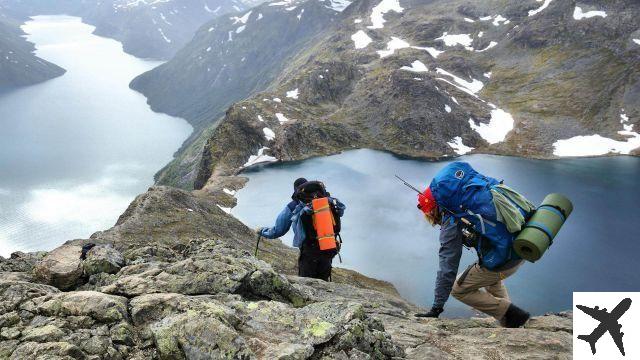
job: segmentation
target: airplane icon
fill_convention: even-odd
[[[622,340],[624,333],[621,332],[622,325],[617,320],[629,309],[632,302],[631,298],[624,298],[611,312],[607,312],[607,308],[601,309],[597,306],[593,308],[581,305],[576,305],[576,307],[593,318],[599,321],[601,323],[588,335],[579,335],[578,339],[583,340],[589,343],[593,354],[595,355],[596,351],[595,344],[607,332],[609,332],[616,345],[623,356],[625,356],[624,348]]]

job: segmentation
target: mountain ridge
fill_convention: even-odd
[[[629,1],[587,2],[550,2],[543,4],[533,0],[515,3],[488,0],[471,4],[465,1],[386,1],[357,1],[341,13],[341,20],[290,59],[289,64],[265,90],[231,106],[221,120],[218,113],[204,113],[210,125],[191,145],[186,145],[176,160],[181,165],[162,172],[157,182],[189,188],[193,182],[202,187],[219,166],[237,173],[250,156],[256,156],[263,147],[264,155],[284,161],[337,152],[354,147],[367,147],[420,158],[444,158],[474,152],[544,158],[572,155],[568,150],[592,151],[592,142],[606,147],[597,149],[603,156],[611,151],[634,154],[640,137],[634,130],[639,115],[638,102],[634,101],[640,85],[637,54],[640,49],[633,40],[639,30],[633,20],[640,11],[637,4]],[[257,117],[275,120],[276,112],[296,121],[263,123]],[[335,77],[323,83],[324,72],[331,66],[337,67]],[[324,143],[295,141],[302,136],[323,138]],[[577,8],[584,13],[602,12],[605,16],[576,17]],[[274,139],[265,139],[261,129],[266,126],[276,135]],[[287,98],[286,93],[297,89],[300,99]],[[268,108],[263,99],[282,100]],[[151,98],[150,102],[163,102],[163,97]],[[249,109],[245,116],[241,115],[242,106]],[[181,68],[181,63],[175,59],[174,68]],[[221,157],[212,155],[224,148]],[[171,84],[164,91],[171,93]]]

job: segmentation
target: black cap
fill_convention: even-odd
[[[294,191],[301,185],[307,182],[307,179],[303,178],[299,178],[294,181]]]

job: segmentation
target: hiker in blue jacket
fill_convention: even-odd
[[[436,279],[434,301],[430,312],[415,315],[421,317],[438,317],[444,310],[444,306],[450,294],[460,301],[497,319],[505,327],[520,327],[530,318],[527,312],[512,304],[503,280],[514,274],[524,261],[512,249],[512,242],[515,235],[509,232],[503,223],[498,222],[492,196],[496,196],[495,191],[512,190],[495,179],[477,173],[469,164],[462,162],[454,162],[444,167],[435,177],[427,189],[418,195],[418,207],[433,226],[440,226],[439,270]],[[463,246],[475,248],[479,260],[470,266],[456,279],[462,252]],[[534,206],[523,200],[520,204],[524,207],[523,215]]]
[[[331,277],[332,261],[338,250],[320,250],[316,233],[311,215],[313,211],[308,203],[299,195],[301,190],[321,183],[314,181],[310,182],[303,178],[298,178],[294,183],[294,193],[291,200],[279,214],[273,227],[269,228],[263,227],[256,229],[257,233],[267,239],[275,239],[285,235],[293,226],[294,237],[293,246],[299,248],[300,254],[298,261],[298,275],[302,277],[309,277],[329,281]],[[329,196],[330,206],[337,224],[333,226],[336,234],[340,232],[340,219],[343,215],[346,206],[337,199],[331,197],[323,188],[317,190],[321,192],[320,196]]]

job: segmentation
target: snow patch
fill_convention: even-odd
[[[451,113],[451,108],[450,106],[445,104],[445,107],[444,108],[447,113]]]
[[[535,0],[538,2],[543,2],[543,3],[539,8],[532,10],[531,9],[528,13],[528,16],[533,16],[542,11],[546,8],[548,7],[552,0]]]
[[[252,12],[252,11],[247,12],[247,13],[240,17],[234,16],[229,19],[234,21],[233,23],[234,25],[239,23],[244,24],[246,24]]]
[[[232,208],[228,207],[224,207],[218,204],[217,205],[218,209],[219,208],[223,211],[228,214],[232,214],[231,213]]]
[[[477,52],[483,52],[488,50],[496,46],[498,43],[494,41],[491,41],[484,49],[478,50],[474,50]]]
[[[278,121],[282,124],[289,121],[289,119],[285,117],[282,113],[276,113],[275,115]]]
[[[484,73],[483,76],[487,78],[491,78],[492,72],[486,72],[488,73]]]
[[[458,45],[458,44],[464,46],[468,50],[473,50],[471,44],[473,40],[469,34],[461,34],[451,35],[446,32],[445,31],[441,37],[434,39],[437,40],[442,40],[446,46],[450,47]]]
[[[275,139],[275,135],[274,131],[269,128],[265,127],[264,129],[263,127],[263,131],[265,138],[269,141],[273,140]]]
[[[428,52],[433,58],[436,58],[441,54],[445,52],[436,49],[432,47],[425,47],[411,46],[411,48],[419,50],[423,50]]]
[[[495,26],[500,26],[500,23],[508,24],[510,21],[502,16],[503,15],[497,15],[492,19],[494,19],[492,23]]]
[[[286,92],[286,97],[296,99],[298,99],[299,91],[299,90],[297,87],[296,89],[289,91]]]
[[[354,22],[354,24],[357,24],[362,23],[362,19],[355,19]]]
[[[270,149],[267,147],[263,147],[258,150],[258,151],[257,155],[251,155],[248,160],[243,166],[243,167],[247,167],[260,163],[270,162],[274,162],[278,161],[278,159],[272,156],[266,155],[265,156],[264,151]]]
[[[599,16],[599,17],[606,18],[607,15],[605,11],[593,11],[583,12],[583,11],[580,7],[576,6],[573,15],[573,19],[578,20]]]
[[[257,117],[260,122],[264,122],[264,120],[262,116],[260,115],[257,116]]]
[[[326,7],[329,8],[335,11],[340,12],[341,12],[348,7],[351,3],[351,1],[345,0],[330,0],[330,5]]]
[[[358,49],[364,48],[373,41],[372,40],[363,30],[359,30],[359,31],[352,35],[351,38],[354,42],[355,48]]]
[[[223,192],[229,195],[234,196],[237,192],[238,191],[227,189],[228,188],[223,188]]]
[[[238,34],[242,32],[246,27],[246,25],[243,25],[241,26],[236,29],[236,33]]]
[[[474,150],[474,148],[464,145],[460,136],[456,136],[458,137],[454,137],[451,141],[447,143],[458,155],[464,155],[468,153],[473,150]]]
[[[428,70],[427,66],[419,60],[415,60],[417,61],[412,62],[410,67],[408,66],[404,66],[399,69],[404,70],[414,72],[427,72]]]
[[[620,134],[632,136],[626,141],[619,141],[609,138],[603,137],[597,134],[586,136],[578,136],[567,139],[559,140],[553,144],[554,150],[554,155],[562,157],[571,156],[579,157],[580,156],[590,156],[605,155],[609,153],[628,154],[633,150],[640,147],[640,134],[634,132],[624,131],[619,131]]]
[[[438,74],[442,74],[451,77],[459,86],[463,88],[465,92],[470,93],[474,95],[479,92],[483,88],[484,84],[480,81],[472,78],[471,82],[465,80],[440,68],[437,68],[436,71]]]
[[[475,20],[465,17],[464,20],[465,21],[470,23],[474,23],[475,21]]]
[[[380,50],[376,52],[379,54],[380,58],[383,58],[392,55],[396,50],[404,48],[410,47],[410,44],[403,40],[396,37],[391,37],[391,39],[387,44],[387,49],[385,50]]]
[[[477,125],[473,119],[469,119],[469,125],[474,130],[484,139],[491,144],[495,144],[504,141],[505,137],[514,127],[514,119],[510,114],[501,109],[495,109],[491,111],[491,118],[488,124],[482,123],[478,124]]]
[[[373,29],[379,29],[383,28],[386,21],[383,16],[389,11],[393,11],[397,13],[402,13],[404,9],[400,6],[399,0],[382,0],[379,4],[374,7],[370,16],[372,25],[368,26],[368,28]]]
[[[169,43],[171,43],[171,40],[166,36],[161,28],[156,29],[158,30],[158,31],[166,42]]]

